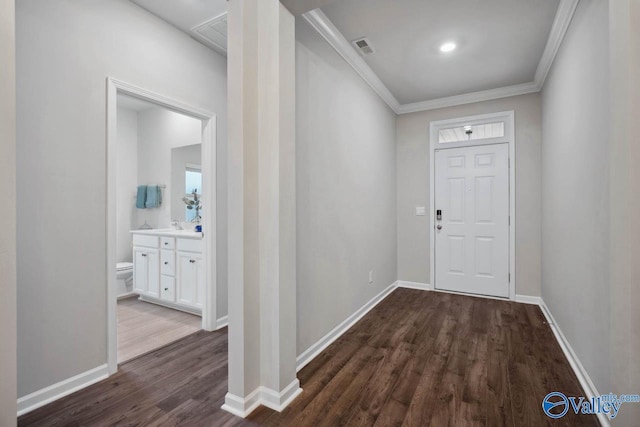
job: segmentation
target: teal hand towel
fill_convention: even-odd
[[[146,208],[156,208],[160,206],[161,202],[161,191],[160,187],[156,185],[157,186],[147,186],[146,197],[146,202],[145,204]]]
[[[137,187],[136,206],[136,208],[140,209],[144,209],[146,207],[147,187],[148,186],[141,185]]]

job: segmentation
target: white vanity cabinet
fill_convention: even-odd
[[[132,231],[133,236],[134,268],[134,291],[140,295],[140,299],[146,301],[197,314],[201,314],[205,291],[201,233],[154,230]]]

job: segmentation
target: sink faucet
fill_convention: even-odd
[[[183,230],[183,227],[181,225],[179,220],[172,220],[171,223],[173,227],[177,230]]]

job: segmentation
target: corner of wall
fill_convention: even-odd
[[[17,290],[16,259],[16,102],[15,12],[13,0],[1,0],[0,5],[0,91],[0,166],[0,215],[3,225],[0,235],[0,342],[2,346],[0,353],[0,425],[7,426],[15,425],[16,420],[17,368],[16,348],[17,344],[16,330],[17,314],[16,310]]]

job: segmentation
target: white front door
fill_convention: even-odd
[[[507,143],[437,150],[435,157],[435,234],[435,289],[503,297],[509,297],[509,146]]]

